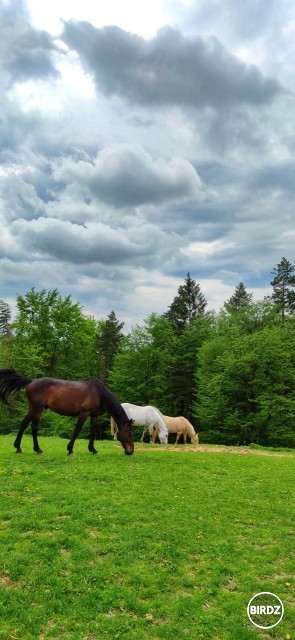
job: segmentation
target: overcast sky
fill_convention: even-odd
[[[91,0],[1,0],[0,5],[0,215],[0,297],[14,307],[16,296],[34,288],[57,289],[83,305],[84,312],[105,319],[112,309],[128,329],[152,313],[166,312],[188,272],[199,283],[211,309],[219,310],[241,280],[257,300],[270,291],[271,272],[283,256],[294,263],[295,117],[295,5],[292,0],[159,0],[109,0],[105,3]]]

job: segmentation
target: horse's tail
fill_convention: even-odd
[[[16,373],[16,371],[12,369],[0,369],[0,398],[3,403],[8,404],[8,399],[9,395],[27,386],[33,380],[23,376]]]
[[[192,424],[186,419],[185,420],[185,421],[187,428],[188,435],[190,436],[192,442],[196,444],[200,443],[199,442],[199,437],[197,433],[196,433]]]

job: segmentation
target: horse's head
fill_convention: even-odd
[[[166,435],[160,435],[160,434],[158,435],[160,443],[163,444],[168,444],[168,431]]]
[[[130,419],[126,422],[118,425],[118,431],[117,438],[121,443],[125,451],[125,455],[132,455],[134,451],[133,432],[133,426],[134,420]]]
[[[196,432],[194,436],[193,434],[191,437],[191,443],[195,444],[199,444],[199,436]]]

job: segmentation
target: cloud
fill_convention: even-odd
[[[22,2],[15,0],[8,5],[3,4],[0,8],[0,62],[4,71],[8,73],[13,82],[34,78],[42,78],[50,76],[57,76],[58,74],[53,61],[53,54],[57,51],[57,47],[53,42],[51,36],[45,31],[40,31],[33,29],[29,22]]]
[[[9,300],[33,287],[57,288],[83,304],[86,312],[105,318],[112,308],[130,326],[154,311],[161,313],[170,305],[188,270],[201,287],[211,308],[221,306],[240,281],[263,296],[263,288],[270,284],[271,270],[284,255],[292,261],[294,250],[293,214],[294,184],[294,120],[293,97],[283,88],[293,76],[294,25],[281,14],[276,24],[273,0],[271,16],[267,15],[268,5],[248,0],[238,9],[234,0],[201,0],[184,5],[182,0],[169,0],[169,7],[179,7],[176,23],[183,31],[165,26],[150,40],[115,27],[98,28],[86,22],[65,21],[62,37],[69,48],[66,56],[47,32],[33,28],[21,0],[11,0],[0,5],[0,90],[0,259],[2,296]],[[282,0],[283,14],[287,4]]]
[[[262,32],[264,33],[280,20],[281,10],[286,0],[282,0],[280,7],[280,12],[276,11],[277,5],[276,0],[270,0],[266,3],[255,0],[244,0],[243,3],[238,3],[234,0],[197,0],[197,2],[193,0],[188,7],[186,12],[175,10],[181,23],[182,27],[192,28],[193,27],[216,33],[219,31],[224,35],[229,33],[234,34],[237,39],[253,39]]]
[[[63,40],[70,48],[78,53],[87,70],[93,74],[98,90],[109,96],[114,95],[120,96],[131,102],[153,105],[173,105],[197,108],[213,107],[215,109],[237,105],[265,105],[285,90],[275,78],[263,76],[255,65],[246,64],[226,50],[217,38],[211,37],[206,40],[198,36],[185,36],[177,29],[170,27],[162,28],[153,39],[148,40],[112,26],[99,29],[87,22],[64,22]]]
[[[26,255],[31,255],[31,260],[38,260],[44,256],[77,265],[89,265],[93,264],[108,265],[122,265],[127,264],[135,266],[142,264],[146,266],[166,261],[172,250],[174,244],[168,236],[156,227],[148,224],[135,224],[126,230],[121,227],[113,228],[101,222],[89,223],[85,226],[72,223],[68,221],[40,217],[34,220],[17,219],[11,224],[6,236],[0,244],[4,253],[5,249],[17,258],[24,254],[24,246]]]
[[[202,184],[197,172],[187,160],[176,156],[168,161],[162,158],[154,159],[140,145],[121,144],[102,150],[93,161],[80,160],[76,161],[70,158],[66,158],[54,164],[53,176],[56,180],[84,191],[84,195],[99,199],[115,207],[135,207],[145,204],[152,205],[159,204],[169,201],[188,199],[193,197],[200,198]]]

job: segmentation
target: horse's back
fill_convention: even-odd
[[[82,412],[91,413],[95,413],[99,408],[101,398],[97,386],[89,379],[85,379],[77,381],[62,380],[50,377],[44,377],[33,380],[26,388],[29,403],[41,409],[48,408],[55,412],[63,415],[76,416]]]
[[[130,403],[121,403],[129,418],[135,419],[136,426],[148,426],[160,422],[162,425],[163,417],[159,409],[151,405],[141,406]]]
[[[184,431],[187,427],[186,421],[187,423],[188,421],[182,416],[174,417],[163,415],[163,417],[168,428],[170,432]]]

